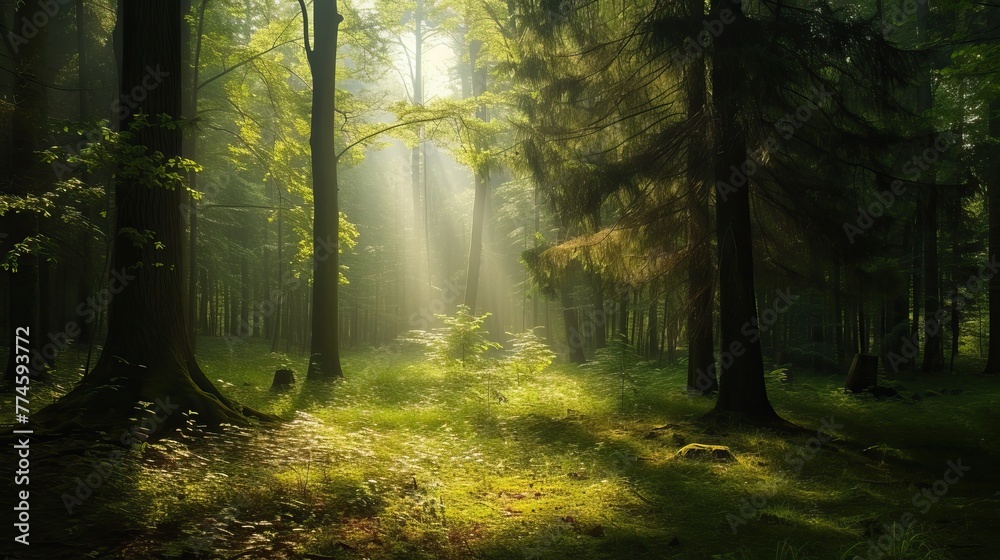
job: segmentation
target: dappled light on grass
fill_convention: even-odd
[[[794,384],[770,381],[772,399],[796,423],[817,431],[826,419],[841,427],[821,442],[816,431],[793,436],[751,426],[729,426],[701,421],[713,399],[685,394],[683,369],[635,366],[622,408],[621,379],[613,368],[555,365],[506,386],[488,414],[476,375],[422,360],[415,354],[356,353],[345,358],[346,381],[330,384],[301,383],[282,395],[266,390],[278,357],[239,360],[236,367],[206,342],[204,366],[239,392],[241,402],[285,417],[285,422],[198,435],[182,433],[139,447],[73,519],[81,534],[100,534],[109,517],[133,519],[136,530],[112,534],[121,541],[119,558],[301,558],[305,552],[340,558],[403,559],[462,558],[713,558],[839,558],[911,509],[913,494],[940,477],[947,456],[933,446],[945,441],[950,425],[989,417],[986,409],[997,404],[978,378],[962,378],[963,393],[911,404],[838,394],[840,379],[802,372]],[[897,558],[943,558],[950,545],[988,541],[989,535],[969,533],[965,523],[948,521],[991,510],[1000,503],[986,476],[995,427],[954,440],[974,470],[918,520],[910,548]],[[681,459],[675,453],[689,442],[729,446],[735,461]],[[927,382],[902,381],[906,391],[928,392]],[[72,473],[87,472],[86,459],[64,465]],[[913,433],[907,415],[921,416],[924,430]],[[72,475],[54,486],[61,492],[72,488]],[[793,547],[776,557],[775,543],[784,541]]]

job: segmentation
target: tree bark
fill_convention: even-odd
[[[937,373],[943,371],[944,362],[941,330],[943,326],[935,317],[940,307],[937,243],[937,215],[938,193],[936,185],[931,184],[928,196],[928,202],[926,206],[924,238],[924,278],[925,288],[924,311],[924,335],[925,341],[922,367],[922,371],[928,373]]]
[[[70,393],[36,415],[39,422],[57,432],[72,429],[98,430],[106,426],[127,425],[138,400],[175,404],[178,410],[195,410],[199,423],[211,426],[223,423],[246,423],[243,414],[211,384],[195,360],[186,323],[182,294],[183,218],[184,189],[166,186],[147,176],[125,176],[119,181],[116,193],[115,241],[109,290],[114,295],[110,304],[107,342],[97,364]],[[122,121],[126,129],[140,112],[151,117],[151,125],[138,128],[131,141],[149,154],[159,152],[166,158],[181,156],[181,131],[175,127],[158,126],[156,115],[169,115],[176,119],[181,113],[180,4],[173,0],[123,1],[123,63],[119,89],[124,97],[134,90],[146,90],[145,98],[131,97],[140,105]],[[184,417],[167,409],[163,427],[184,425]],[[161,82],[154,87],[142,86],[151,71],[158,71]],[[135,232],[153,231],[154,240],[136,240]]]
[[[712,172],[708,136],[700,132],[708,129],[711,123],[706,113],[707,96],[705,58],[697,57],[686,68],[685,85],[689,139],[686,157],[687,168],[689,225],[688,230],[688,314],[687,319],[688,355],[687,390],[707,394],[719,390],[715,369],[713,330],[714,298],[713,266],[711,254],[709,200]],[[691,16],[700,19],[704,12],[704,0],[688,0],[687,5]]]
[[[9,183],[4,193],[22,197],[44,190],[48,170],[40,162],[35,150],[40,148],[41,134],[47,120],[48,110],[46,92],[41,85],[47,77],[38,75],[45,63],[50,26],[39,30],[35,37],[19,46],[12,55],[11,67],[18,68],[12,98],[19,101],[9,116],[9,135],[11,146],[5,146],[3,157],[4,177]],[[46,359],[38,353],[43,349],[42,341],[46,334],[39,325],[39,260],[37,254],[33,251],[20,254],[15,262],[16,270],[8,271],[8,354],[4,374],[4,379],[13,381],[16,370],[15,354],[17,327],[28,327],[32,334],[29,338],[30,369],[33,378],[44,375]],[[0,247],[6,252],[14,245],[38,233],[38,216],[31,211],[9,212],[3,219],[5,237],[0,240]],[[20,3],[14,11],[13,21],[29,20],[38,8],[36,4]]]
[[[843,327],[843,312],[841,278],[841,269],[842,267],[839,255],[834,260],[831,285],[832,289],[832,297],[834,320],[835,349],[838,374],[845,367],[845,351]]]
[[[592,290],[592,308],[594,335],[594,343],[595,349],[605,348],[607,344],[607,314],[605,309],[603,281],[600,274],[595,272],[591,274]]]
[[[924,290],[924,347],[922,371],[929,373],[942,372],[944,363],[941,330],[943,326],[934,317],[941,307],[939,289],[937,242],[938,222],[937,208],[938,200],[935,172],[932,167],[923,173],[922,180],[929,185],[924,208],[923,238]],[[933,95],[931,87],[931,69],[928,63],[919,76],[917,114],[929,121],[930,117],[926,114],[933,107]],[[917,3],[918,43],[926,44],[929,40],[929,1]],[[929,124],[922,129],[925,140],[925,147],[933,149],[934,139],[933,129]]]
[[[745,334],[743,324],[757,317],[749,191],[751,178],[746,178],[743,185],[716,186],[716,210],[719,272],[720,330],[723,351],[732,354],[731,363],[720,373],[718,397],[714,411],[718,413],[739,413],[765,421],[779,420],[767,397],[758,327]],[[740,1],[734,5],[728,0],[712,0],[712,16],[721,19],[723,10],[731,11],[732,24],[717,38],[713,52],[712,77],[716,145],[714,167],[716,178],[730,177],[732,167],[738,169],[743,165],[747,152],[746,132],[741,121],[740,98],[746,65],[741,59],[746,55],[746,47],[740,44],[747,23]]]
[[[993,154],[988,163],[987,188],[988,238],[990,260],[996,259],[1000,252],[1000,153],[995,144],[991,144]],[[984,372],[988,374],[1000,374],[1000,274],[993,274],[988,281],[988,348],[987,361]],[[1000,97],[990,101],[988,122],[989,136],[994,143],[1000,140]],[[1000,26],[1000,9],[994,7],[990,12],[989,21],[992,29],[998,29],[993,24]]]
[[[485,225],[485,210],[489,195],[489,179],[481,169],[475,169],[475,193],[468,270],[466,279],[465,304],[469,309],[471,314],[475,314],[479,288],[483,243],[483,236]],[[473,96],[478,96],[485,92],[486,85],[486,70],[484,65],[477,65],[478,56],[482,48],[482,41],[473,41],[470,46],[470,62],[473,73],[472,80]],[[481,109],[476,112],[479,119],[486,120],[485,110]]]
[[[310,145],[312,161],[314,204],[314,267],[312,329],[307,379],[331,379],[343,377],[339,348],[339,303],[338,299],[339,279],[339,220],[337,158],[335,143],[335,104],[338,28],[344,17],[338,12],[336,0],[314,0],[314,49],[308,54],[313,80],[312,112]],[[305,5],[302,1],[303,17],[306,17]]]
[[[563,307],[564,324],[568,350],[569,354],[568,356],[571,363],[585,363],[585,357],[582,337],[580,333],[578,313],[577,308],[572,306],[572,300],[569,294],[568,281],[564,281],[561,291],[561,299]]]

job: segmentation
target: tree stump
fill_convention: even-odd
[[[275,391],[282,391],[290,389],[295,382],[294,373],[292,369],[280,369],[275,371],[271,389]]]
[[[878,356],[865,354],[856,354],[852,363],[845,385],[845,390],[855,393],[863,392],[869,387],[877,385]]]
[[[725,446],[694,443],[685,446],[676,452],[676,457],[690,459],[704,459],[722,462],[734,461],[735,457],[729,448]]]

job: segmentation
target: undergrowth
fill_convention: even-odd
[[[909,402],[843,395],[841,378],[796,370],[794,384],[777,375],[768,378],[768,389],[776,409],[789,420],[817,431],[792,437],[749,426],[723,428],[699,420],[713,406],[712,398],[687,395],[683,365],[658,369],[629,357],[624,371],[619,351],[588,367],[556,365],[521,373],[486,410],[482,403],[481,378],[412,353],[370,349],[345,356],[346,380],[329,386],[301,382],[286,394],[269,391],[271,373],[281,366],[304,372],[305,358],[267,353],[265,345],[246,340],[236,349],[217,339],[199,340],[201,366],[230,398],[285,418],[286,422],[195,438],[181,434],[135,450],[71,516],[63,512],[59,497],[90,471],[86,460],[63,462],[59,470],[39,475],[55,514],[37,533],[54,532],[53,542],[85,548],[92,558],[318,558],[423,559],[441,558],[736,559],[899,559],[992,558],[999,543],[993,515],[1000,500],[988,463],[997,451],[998,395],[994,380],[973,375],[893,381]],[[973,468],[924,512],[914,505],[915,497],[942,477],[948,461],[960,459]],[[737,457],[731,462],[681,460],[674,453],[688,443],[727,445]],[[79,374],[68,368],[55,376],[64,390]],[[899,531],[892,525],[910,512],[914,522]]]

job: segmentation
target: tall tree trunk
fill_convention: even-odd
[[[106,426],[128,425],[136,400],[173,404],[177,410],[195,410],[202,424],[244,423],[243,416],[209,381],[195,360],[186,323],[182,296],[183,188],[167,188],[149,176],[123,177],[116,190],[115,242],[109,291],[114,295],[110,305],[107,341],[97,365],[72,391],[36,416],[43,425],[50,421],[55,431],[86,426],[89,431]],[[160,83],[146,92],[136,111],[122,121],[127,128],[137,113],[178,117],[181,113],[180,3],[173,0],[123,1],[123,61],[120,87],[123,96],[142,89],[151,69],[159,72]],[[161,153],[164,159],[181,156],[181,134],[178,128],[154,125],[138,129],[132,142],[148,154]],[[170,427],[184,424],[183,416],[167,408],[164,424]],[[149,240],[138,243],[131,231],[153,231],[156,243]]]
[[[423,130],[421,126],[418,130],[418,142],[411,150],[411,183],[413,207],[413,226],[415,234],[414,239],[419,238],[420,224],[424,224],[423,233],[425,249],[429,249],[429,232],[426,227],[426,209],[427,201],[425,196],[423,203],[423,212],[421,208],[421,143],[423,139]],[[423,105],[423,67],[422,63],[423,53],[423,43],[424,7],[423,0],[416,0],[414,16],[414,61],[412,85],[413,91],[412,100],[415,105]],[[430,271],[429,266],[427,271],[428,291],[428,297],[430,297]],[[419,257],[412,263],[417,271],[421,266]],[[419,279],[420,274],[416,273],[413,278]]]
[[[925,343],[923,356],[922,371],[930,373],[935,373],[943,371],[944,361],[941,331],[944,326],[934,317],[940,308],[937,243],[937,217],[938,191],[936,185],[931,184],[928,196],[928,202],[926,206],[924,238],[924,278],[925,288],[924,311],[924,327]]]
[[[709,129],[710,123],[706,110],[707,97],[705,59],[697,56],[687,65],[684,85],[689,135],[688,151],[686,156],[688,188],[688,295],[687,324],[688,348],[687,390],[706,394],[719,390],[714,363],[713,317],[714,313],[714,289],[710,234],[709,194],[711,190],[712,163],[709,156],[711,152],[707,142],[708,136],[700,132]],[[687,0],[689,16],[700,19],[704,12],[704,0]]]
[[[483,245],[483,234],[485,226],[485,211],[488,200],[490,186],[488,177],[483,170],[476,168],[474,172],[475,176],[475,192],[469,260],[466,281],[465,304],[469,309],[471,314],[475,314],[479,288]],[[485,92],[487,78],[485,64],[477,64],[483,43],[477,40],[470,43],[470,62],[473,73],[472,78],[472,90],[473,96],[478,96]],[[483,108],[476,111],[479,119],[486,120],[488,116]]]
[[[604,302],[604,294],[603,281],[600,274],[595,272],[591,275],[592,289],[592,308],[594,335],[594,343],[595,349],[605,348],[607,344],[607,320]]]
[[[858,330],[859,352],[862,354],[869,354],[869,331],[864,304],[864,299],[863,294],[859,294],[858,305]]]
[[[193,327],[195,323],[197,285],[199,272],[197,255],[198,223],[197,199],[193,193],[197,190],[197,173],[192,173],[189,178],[191,192],[188,201],[189,235],[187,247],[188,253],[187,313],[189,324]],[[185,110],[185,118],[191,123],[197,118],[200,68],[200,57],[206,9],[208,0],[201,0],[199,6],[194,50],[190,62],[191,67],[190,78],[187,83]],[[184,144],[185,158],[196,159],[198,155],[197,151],[198,131],[189,127]],[[190,335],[192,346],[196,348],[197,338],[193,329]],[[186,34],[190,33],[190,28],[185,21],[183,28],[188,30]],[[191,0],[185,0],[184,5],[189,9]],[[190,41],[184,41],[186,50]]]
[[[841,372],[845,366],[845,351],[843,327],[843,311],[841,277],[841,261],[838,255],[834,260],[832,275],[832,297],[834,321],[835,348],[837,367],[837,371]]]
[[[942,372],[944,363],[941,330],[943,326],[935,319],[935,315],[940,308],[939,279],[937,246],[938,218],[937,211],[938,199],[935,172],[933,168],[924,171],[921,179],[929,185],[926,199],[923,228],[924,300],[924,348],[922,372]],[[922,129],[925,140],[925,147],[933,149],[934,141],[934,133],[927,112],[933,107],[933,95],[931,87],[931,68],[928,62],[919,76],[917,112],[928,124]],[[929,41],[929,1],[917,3],[917,41],[924,47]]]
[[[199,308],[198,317],[200,334],[207,336],[211,334],[209,302],[210,304],[210,287],[208,270],[203,267],[200,270],[200,282],[201,298],[199,304]]]
[[[75,12],[77,43],[78,71],[78,85],[80,89],[78,101],[79,105],[79,118],[81,122],[89,119],[89,86],[90,82],[89,75],[90,68],[88,59],[89,49],[88,49],[85,0],[77,0],[75,7]]]
[[[1000,255],[1000,150],[995,142],[1000,142],[1000,97],[990,100],[988,122],[990,140],[994,142],[991,146],[993,153],[988,162],[987,189],[987,200],[989,255],[991,261]],[[984,372],[990,374],[1000,374],[1000,274],[993,274],[988,281],[988,347],[987,361]],[[990,29],[1000,29],[1000,8],[991,8],[989,18]]]
[[[628,343],[628,315],[629,289],[623,286],[621,295],[618,304],[618,330],[617,334],[623,343]]]
[[[338,31],[344,16],[338,13],[336,0],[314,0],[314,47],[308,56],[313,79],[312,114],[310,143],[312,162],[314,205],[314,267],[312,329],[308,378],[330,379],[343,377],[339,348],[339,303],[338,299],[339,267],[339,221],[337,159],[335,143],[335,97]],[[304,0],[300,0],[304,19],[307,13]]]
[[[723,352],[732,356],[731,364],[726,364],[720,375],[716,412],[736,412],[767,421],[778,420],[778,416],[767,398],[758,328],[744,335],[743,324],[758,316],[754,283],[754,270],[749,193],[750,179],[746,177],[744,185],[719,186],[716,191],[716,210],[719,272],[720,332]],[[716,178],[730,177],[732,167],[738,169],[743,165],[747,152],[746,132],[742,125],[739,95],[747,68],[741,58],[747,55],[747,47],[741,43],[747,21],[740,2],[734,4],[728,0],[712,0],[712,16],[721,20],[723,10],[731,11],[733,23],[716,39],[712,68],[712,82],[716,145],[714,167]]]
[[[565,332],[567,339],[568,355],[570,363],[584,363],[585,359],[583,339],[580,332],[579,324],[578,309],[573,306],[572,299],[569,293],[568,282],[564,282],[561,290],[561,300],[563,308],[563,312]]]
[[[648,317],[646,355],[647,359],[651,360],[657,357],[659,350],[659,346],[658,306],[658,300],[651,286],[651,299],[647,310]]]
[[[923,223],[923,218],[926,213],[923,207],[923,202],[918,198],[914,229],[912,255],[912,320],[910,332],[915,344],[918,339],[920,323],[920,311],[922,302],[922,283],[921,276],[923,267],[922,263]],[[908,362],[906,367],[913,367],[916,362],[916,355],[912,360]]]
[[[44,67],[49,34],[54,25],[40,29],[35,37],[14,49],[10,66],[16,68],[15,84],[12,98],[18,101],[12,112],[1,118],[8,119],[10,145],[3,152],[4,194],[24,197],[45,190],[48,171],[34,151],[41,148],[42,131],[46,125],[48,112],[46,92],[42,85],[50,78],[39,74]],[[29,348],[31,375],[36,377],[44,374],[47,359],[39,352],[44,348],[42,342],[46,334],[39,325],[39,260],[36,250],[20,253],[15,263],[17,269],[8,271],[8,354],[4,374],[4,379],[13,380],[16,372],[15,352],[17,328],[24,327],[30,329]],[[5,237],[0,240],[0,246],[5,254],[13,245],[36,235],[38,230],[38,216],[30,211],[11,212],[4,215],[2,224]],[[13,22],[29,21],[39,6],[26,2],[17,4],[13,14]]]
[[[533,212],[534,216],[533,229],[533,248],[537,254],[540,232],[539,199],[539,187],[536,181],[533,190]],[[540,297],[544,297],[537,289],[532,298],[532,326],[538,326],[540,323],[538,311],[538,303]]]

